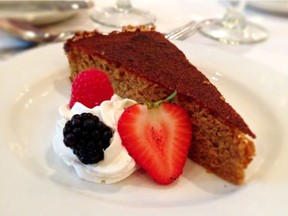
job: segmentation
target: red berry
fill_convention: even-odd
[[[187,158],[189,148],[191,144],[192,134],[192,127],[188,113],[183,109],[175,104],[164,102],[159,107],[149,108],[145,105],[136,104],[127,108],[120,117],[118,124],[118,130],[123,144],[128,152],[143,169],[157,182],[161,184],[167,184],[171,183],[181,175]]]
[[[114,94],[113,89],[110,82],[108,77],[104,72],[94,69],[90,69],[80,72],[79,74],[75,79],[72,84],[72,91],[69,105],[71,109],[75,103],[75,102],[79,102],[89,108],[92,108],[96,106],[101,104],[104,100],[109,100],[112,96]]]

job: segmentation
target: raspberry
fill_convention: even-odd
[[[75,79],[72,84],[72,91],[69,106],[71,109],[75,103],[75,102],[79,102],[89,108],[92,108],[96,106],[101,104],[104,100],[109,100],[112,96],[114,94],[113,89],[110,82],[108,77],[104,72],[94,69],[91,69],[80,72],[79,74]]]
[[[100,121],[98,117],[90,113],[82,113],[81,115],[77,114],[73,116],[71,120],[66,122],[65,126],[63,130],[64,140],[63,140],[66,147],[72,148],[74,154],[78,157],[81,162],[85,164],[94,164],[104,159],[104,150],[109,147],[110,143],[110,139],[112,138],[113,134],[112,130],[102,122]]]

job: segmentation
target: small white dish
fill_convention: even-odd
[[[51,1],[51,2],[43,0],[44,1],[8,1],[0,2],[0,18],[10,18],[19,20],[27,22],[36,25],[46,25],[65,20],[75,15],[81,11],[85,10],[93,6],[92,1],[86,1],[82,0],[76,1],[70,1],[66,0],[62,1]]]

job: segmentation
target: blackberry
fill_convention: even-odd
[[[100,121],[98,117],[90,113],[83,113],[79,115],[79,114],[74,115],[70,121],[67,121],[63,130],[64,140],[63,140],[66,147],[72,148],[74,154],[78,157],[81,162],[85,164],[90,164],[97,163],[104,159],[104,150],[109,147],[110,143],[110,139],[112,138],[113,134],[112,130],[101,121]]]

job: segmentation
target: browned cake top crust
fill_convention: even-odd
[[[64,48],[67,53],[70,49],[82,51],[89,55],[95,55],[107,60],[109,62],[121,67],[161,86],[164,86],[172,91],[177,90],[177,94],[186,96],[203,107],[207,108],[211,114],[219,117],[230,126],[235,127],[254,138],[256,137],[241,117],[229,104],[225,102],[224,98],[220,93],[199,70],[188,61],[185,56],[175,45],[170,42],[161,34],[155,31],[144,32],[140,31],[132,32],[113,32],[108,35],[104,35],[97,32],[83,33],[67,41]]]

